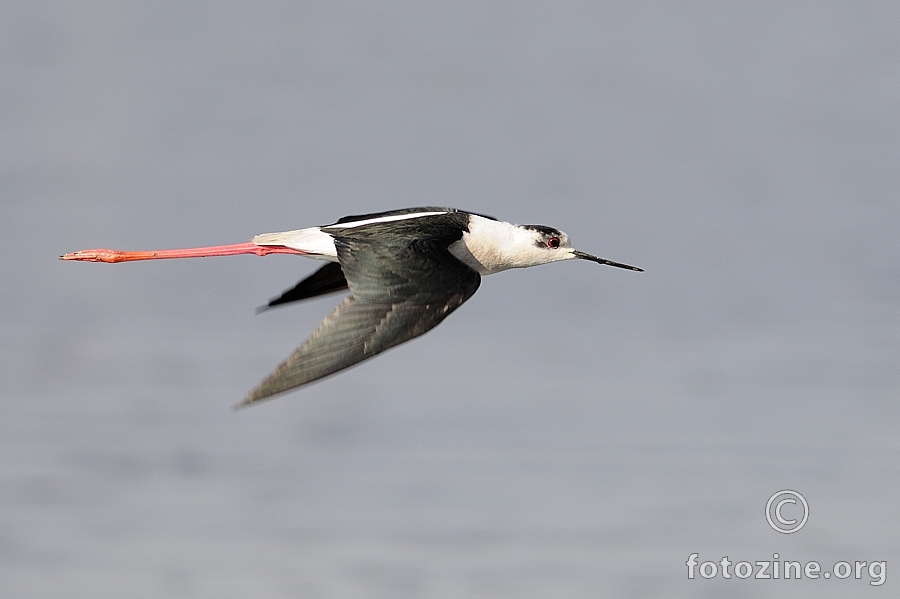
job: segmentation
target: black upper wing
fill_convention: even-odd
[[[333,232],[339,259],[351,293],[320,325],[316,331],[246,397],[243,406],[332,374],[424,333],[434,327],[475,293],[480,283],[480,275],[453,256],[447,247],[461,236],[459,223],[447,220],[443,218],[412,219],[386,227],[378,224]]]

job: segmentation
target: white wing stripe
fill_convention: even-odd
[[[446,214],[446,211],[441,211],[437,212],[429,212],[402,214],[374,218],[351,222],[329,225],[321,228],[327,229],[348,228],[353,228],[365,225],[378,223],[389,222],[436,215]]]

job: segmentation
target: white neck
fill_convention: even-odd
[[[529,267],[561,259],[566,259],[573,256],[562,253],[553,256],[543,249],[536,246],[534,233],[506,222],[493,220],[475,215],[469,215],[469,230],[465,232],[460,240],[451,245],[449,249],[452,254],[482,275],[494,274],[508,269]]]

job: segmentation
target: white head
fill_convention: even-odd
[[[522,263],[518,266],[525,267],[572,259],[582,259],[621,268],[637,271],[642,271],[642,269],[632,266],[607,260],[572,248],[567,234],[555,228],[543,225],[515,225],[521,232],[515,251]]]
[[[642,269],[604,259],[572,248],[567,234],[552,227],[541,225],[514,225],[473,215],[470,219],[469,230],[458,243],[450,248],[451,252],[484,275],[498,272],[512,268],[522,268],[571,259],[582,259],[617,267],[637,271]]]

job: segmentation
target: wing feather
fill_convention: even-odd
[[[309,276],[298,283],[292,288],[284,292],[279,296],[270,300],[266,306],[259,308],[256,312],[261,312],[269,308],[287,303],[311,298],[330,293],[347,289],[348,285],[339,262],[329,262]]]
[[[449,253],[447,239],[424,238],[419,234],[395,237],[389,244],[368,235],[354,232],[354,235],[336,236],[335,241],[341,266],[352,293],[319,326],[307,340],[302,344],[251,392],[238,407],[244,406],[328,376],[429,331],[474,294],[480,284],[480,275]]]

